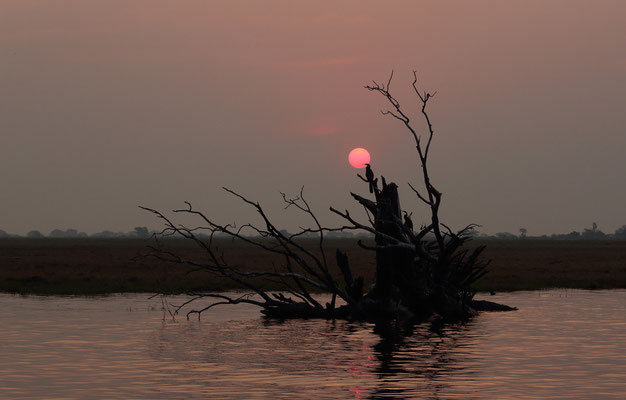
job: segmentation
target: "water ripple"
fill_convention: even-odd
[[[626,395],[626,291],[554,291],[499,294],[494,300],[519,307],[520,311],[508,313],[485,313],[464,324],[443,324],[436,320],[412,326],[319,320],[274,322],[261,319],[256,307],[217,308],[200,321],[172,320],[162,312],[160,299],[148,300],[146,295],[123,295],[97,298],[0,295],[3,306],[0,310],[0,398],[23,399],[55,398],[74,399],[123,398],[127,399],[180,398],[260,399],[264,398],[479,399],[624,399]]]

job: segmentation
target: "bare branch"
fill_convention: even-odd
[[[347,220],[353,224],[356,228],[367,231],[379,236],[398,248],[402,248],[415,251],[416,250],[415,245],[407,243],[402,242],[395,238],[385,233],[369,227],[365,225],[361,224],[352,218],[347,210],[343,213],[337,210],[330,206],[331,211]]]
[[[365,176],[357,175],[368,187],[373,200],[351,193],[352,197],[364,208],[369,225],[360,223],[346,210],[342,212],[330,206],[330,211],[346,221],[342,226],[324,227],[304,195],[304,187],[292,198],[281,192],[284,208],[304,214],[309,221],[295,233],[289,233],[276,227],[260,204],[228,188],[223,189],[254,209],[263,221],[256,225],[248,222],[242,225],[217,223],[185,201],[185,207],[172,211],[199,218],[201,225],[194,227],[179,226],[159,211],[141,206],[164,221],[164,228],[154,236],[155,244],[147,255],[168,262],[189,265],[191,273],[202,271],[231,280],[250,292],[239,296],[207,293],[189,293],[190,298],[174,308],[173,313],[163,297],[164,307],[173,315],[207,297],[212,303],[187,312],[187,316],[201,313],[219,305],[246,303],[261,307],[264,315],[282,318],[307,316],[333,318],[339,316],[378,317],[381,312],[396,318],[401,307],[419,315],[436,312],[442,315],[470,315],[473,293],[471,284],[485,273],[488,262],[478,261],[483,246],[470,251],[461,247],[471,238],[471,230],[477,225],[471,224],[456,232],[438,219],[442,195],[431,182],[428,167],[428,158],[434,134],[427,106],[436,93],[419,90],[415,70],[412,87],[418,99],[419,119],[425,121],[425,133],[422,138],[398,100],[389,92],[394,75],[393,70],[385,84],[374,83],[364,87],[385,97],[388,109],[380,112],[401,122],[414,139],[423,186],[420,190],[408,183],[418,199],[430,208],[430,223],[415,230],[411,215],[401,208],[397,185],[380,175],[381,189],[371,166],[367,165]],[[338,284],[327,258],[326,234],[354,230],[373,234],[375,244],[356,242],[361,248],[376,252],[376,280],[369,293],[364,294],[364,277],[353,277],[346,252],[336,249],[337,266],[345,283]],[[270,270],[258,271],[229,263],[214,239],[217,235],[240,241],[261,250],[281,256],[285,263],[271,263]],[[193,242],[203,251],[203,258],[183,257],[164,248],[158,237],[180,236]],[[311,293],[312,289],[330,293],[331,301],[323,306]],[[282,289],[273,293],[264,289],[263,282]],[[302,238],[315,235],[317,242],[311,247]],[[337,296],[347,304],[336,308]]]
[[[421,200],[428,205],[431,205],[431,202],[422,196],[417,189],[414,188],[410,182],[409,181],[408,185],[418,197]]]

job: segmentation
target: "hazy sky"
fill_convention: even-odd
[[[221,222],[254,220],[254,215],[219,188],[226,185],[260,201],[281,225],[291,230],[300,222],[291,211],[283,211],[279,192],[296,193],[302,184],[312,205],[329,225],[341,222],[327,211],[329,205],[359,211],[348,191],[368,192],[346,160],[353,147],[365,147],[371,152],[374,171],[400,184],[403,208],[414,210],[414,222],[426,221],[427,215],[405,184],[419,181],[412,138],[395,120],[382,117],[383,99],[361,87],[372,80],[385,80],[394,68],[396,95],[408,109],[416,104],[409,90],[412,68],[418,71],[422,88],[439,92],[430,105],[436,136],[431,155],[432,179],[444,194],[442,216],[454,227],[477,222],[489,233],[527,228],[530,234],[576,231],[595,223],[607,233],[626,223],[626,1],[397,1],[393,2],[209,1],[56,1],[0,0],[0,229],[21,234],[33,229],[74,228],[91,233],[103,230],[129,230],[138,225],[157,227],[160,222],[135,207],[140,204],[167,210],[178,207],[187,199]]]

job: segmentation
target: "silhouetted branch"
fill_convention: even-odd
[[[422,150],[421,140],[415,128],[411,125],[410,120],[401,109],[400,104],[391,94],[389,90],[393,74],[393,70],[386,86],[375,84],[372,86],[365,86],[366,89],[377,92],[384,96],[397,112],[395,113],[388,111],[382,113],[386,115],[391,115],[395,118],[403,122],[404,126],[409,130],[414,139],[421,167],[424,183],[427,193],[426,197],[422,196],[415,188],[411,187],[421,200],[430,206],[431,210],[431,217],[433,224],[433,231],[440,249],[443,250],[444,242],[439,226],[439,220],[438,213],[441,200],[441,193],[434,187],[430,181],[427,164],[428,158],[428,154],[434,133],[430,119],[426,109],[427,102],[434,96],[429,93],[421,94],[416,86],[417,80],[417,75],[414,70],[414,80],[412,85],[422,104],[421,111],[425,119],[427,125],[429,137],[426,146],[426,150]]]
[[[426,204],[430,211],[430,223],[414,230],[412,214],[402,210],[396,184],[380,176],[381,188],[370,164],[366,164],[365,176],[357,175],[367,185],[373,200],[354,193],[349,193],[365,210],[369,225],[357,221],[348,210],[342,212],[330,206],[330,211],[344,220],[344,226],[324,227],[306,199],[303,186],[296,196],[291,197],[281,192],[284,208],[305,214],[311,226],[300,227],[298,232],[288,233],[276,227],[260,204],[228,188],[222,189],[256,211],[262,222],[257,225],[246,223],[238,227],[234,224],[219,224],[186,202],[186,207],[172,211],[199,218],[201,226],[190,228],[176,224],[165,215],[153,209],[142,207],[164,222],[165,227],[154,236],[155,244],[146,255],[168,262],[187,265],[194,271],[205,271],[236,283],[250,292],[239,296],[207,293],[189,293],[190,299],[177,306],[173,315],[202,299],[209,298],[215,300],[210,304],[187,312],[187,316],[203,312],[219,305],[246,303],[261,307],[265,315],[278,318],[309,317],[393,318],[403,313],[422,315],[436,314],[464,317],[472,313],[473,283],[485,274],[488,263],[479,259],[484,247],[479,247],[470,251],[462,247],[471,237],[471,231],[478,225],[470,224],[457,232],[438,219],[442,195],[431,182],[428,167],[428,157],[435,132],[426,107],[435,94],[419,90],[415,70],[412,87],[420,103],[421,115],[425,122],[427,135],[425,144],[398,101],[390,92],[393,70],[386,83],[365,86],[368,90],[381,94],[391,107],[381,112],[402,122],[414,138],[424,189],[417,190],[412,184],[408,184],[420,201]],[[365,231],[373,235],[374,244],[356,241],[360,248],[376,252],[375,282],[370,293],[363,293],[363,277],[353,277],[346,253],[336,250],[336,271],[327,258],[326,239],[328,232]],[[219,252],[215,240],[216,234],[280,256],[285,262],[271,271],[257,271],[229,263],[223,252]],[[159,238],[179,235],[193,242],[204,252],[200,260],[179,255],[164,248]],[[323,306],[311,293],[312,289],[332,294],[332,300]],[[317,241],[313,250],[305,245],[304,238],[315,237]],[[270,283],[280,289],[272,293],[265,289],[264,283]],[[336,306],[337,297],[344,301],[346,305]],[[480,302],[480,309],[490,308],[489,304]],[[247,236],[243,232],[252,232],[256,237]],[[343,277],[343,283],[337,282],[336,276]]]

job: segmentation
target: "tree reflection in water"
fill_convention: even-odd
[[[391,321],[376,324],[356,321],[334,320],[290,320],[280,321],[262,318],[239,320],[230,313],[213,320],[199,322],[187,321],[177,323],[165,322],[153,340],[153,356],[157,361],[170,360],[170,368],[177,370],[176,381],[198,383],[197,393],[225,398],[280,397],[289,393],[295,397],[306,398],[343,398],[348,390],[357,398],[388,399],[423,398],[427,399],[454,398],[471,399],[470,393],[476,393],[479,388],[477,375],[480,359],[475,350],[477,340],[481,335],[472,320],[462,323],[451,323],[436,319],[418,323]],[[198,378],[199,371],[212,377],[209,381]]]
[[[377,383],[367,390],[355,390],[356,397],[361,398],[358,394],[370,392],[367,398],[404,399],[416,396],[426,399],[440,399],[441,392],[446,392],[446,396],[452,395],[447,390],[451,384],[452,375],[468,368],[468,360],[463,358],[468,346],[472,346],[471,321],[450,323],[440,319],[433,319],[427,322],[403,321],[387,321],[376,323],[372,330],[380,339],[373,347],[373,355],[378,362],[373,365],[371,372],[375,377]],[[466,390],[461,398],[471,399]]]

